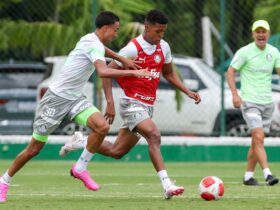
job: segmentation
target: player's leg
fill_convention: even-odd
[[[278,183],[278,179],[274,178],[271,173],[268,167],[267,157],[266,152],[264,148],[264,138],[265,136],[264,131],[268,132],[274,107],[274,104],[266,105],[259,105],[251,103],[245,102],[242,108],[242,112],[243,116],[249,127],[251,131],[252,138],[251,147],[248,154],[248,164],[247,169],[252,169],[253,170],[255,165],[255,161],[259,162],[260,165],[263,170],[264,175],[268,185],[273,185]],[[253,171],[247,171],[245,174],[244,183],[248,185],[255,185],[252,178],[246,181],[251,173],[253,177]]]
[[[92,131],[88,137],[86,146],[77,162],[73,166],[70,172],[73,177],[78,179],[82,181],[87,188],[94,191],[98,190],[99,188],[98,184],[91,178],[89,173],[87,169],[88,164],[93,156],[95,154],[102,143],[109,129],[109,125],[99,110],[96,107],[92,106],[79,113],[75,116],[74,121],[80,124],[85,125],[92,129]],[[80,102],[79,106],[85,107]],[[85,99],[85,103],[88,103]],[[78,109],[75,106],[74,109]]]
[[[164,189],[164,196],[166,199],[170,199],[171,197],[175,195],[179,195],[183,194],[184,190],[184,187],[179,186],[179,187],[174,184],[170,179],[167,173],[164,163],[160,148],[161,138],[160,132],[157,127],[154,123],[149,117],[141,122],[136,126],[136,130],[147,140],[149,148],[149,154],[154,167],[156,171],[157,172],[161,182]]]
[[[244,176],[243,184],[246,185],[250,185],[255,186],[260,185],[254,177],[254,173],[255,167],[257,163],[257,159],[251,146],[248,151],[247,158],[247,169]]]
[[[160,148],[161,138],[160,133],[158,129],[154,123],[150,118],[147,118],[136,126],[136,130],[147,140],[149,148],[149,154],[152,162],[157,172],[165,169],[164,162],[161,153]]]
[[[257,157],[259,163],[263,171],[263,172],[267,185],[272,185],[277,184],[279,180],[273,176],[268,166],[268,164],[266,152],[264,146],[264,133],[262,128],[257,128],[252,130],[252,148],[256,157]]]
[[[253,129],[252,130],[252,138],[251,147],[262,169],[267,168],[268,168],[267,157],[264,147],[264,133],[263,128],[255,128]]]
[[[118,159],[122,157],[124,155],[138,142],[139,138],[139,136],[135,135],[136,134],[130,131],[133,130],[128,128],[134,128],[138,121],[132,120],[137,118],[134,115],[136,114],[134,107],[137,109],[138,108],[133,106],[134,108],[132,110],[131,107],[132,107],[131,100],[123,99],[121,99],[120,102],[120,114],[122,118],[123,121],[125,122],[122,127],[119,131],[116,141],[113,144],[107,141],[104,141],[98,149],[97,151],[101,154],[112,157]],[[143,109],[142,107],[138,107],[139,109]],[[133,101],[137,102],[136,100],[132,100]]]
[[[262,113],[263,127],[264,133],[267,134],[270,132],[270,127],[272,119],[272,115],[274,111],[274,105],[272,102],[271,104],[265,105],[263,107]],[[266,160],[267,168],[263,168],[263,174],[267,185],[274,185],[278,183],[279,181],[279,179],[273,176],[270,170],[268,164],[268,162],[267,157]],[[263,150],[265,154],[265,158],[266,156],[266,152],[264,148],[264,143],[263,146]]]
[[[254,177],[254,172],[256,164],[258,160],[258,158],[254,150],[254,144],[253,129],[260,128],[262,128],[261,118],[261,114],[258,108],[254,104],[247,102],[243,102],[241,109],[243,117],[247,124],[251,133],[252,140],[251,141],[251,146],[249,149],[247,156],[247,169],[244,176],[243,183],[244,185],[255,186],[259,185],[257,181]],[[260,122],[257,125],[256,122]]]
[[[9,176],[12,177],[31,159],[38,154],[45,144],[45,142],[42,142],[32,138],[30,143],[29,144],[22,152],[18,154],[16,158],[9,168],[8,171]]]
[[[7,194],[10,182],[13,176],[31,159],[38,154],[45,144],[48,138],[48,135],[54,130],[55,130],[61,121],[67,113],[68,102],[63,99],[57,97],[49,91],[44,95],[44,96],[39,105],[36,111],[33,127],[34,132],[33,133],[31,141],[27,147],[18,155],[6,172],[0,179],[0,202],[5,202],[7,198]],[[56,115],[53,114],[56,113]]]
[[[110,141],[105,138],[98,150],[97,153],[110,157],[117,159],[121,158],[130,151],[133,146],[139,141],[140,137],[140,136],[135,133],[130,131],[126,128],[121,128],[115,141],[113,142]],[[83,149],[86,147],[88,138],[86,135],[85,138],[81,132],[75,132],[75,133],[68,142],[65,143],[61,148],[59,152],[60,156],[64,156],[75,150],[79,149]]]
[[[252,171],[252,173],[255,169],[257,163],[257,159],[251,146],[250,147],[248,151],[247,158],[248,161],[247,166],[247,171]]]
[[[16,158],[5,173],[4,173],[2,177],[0,177],[0,203],[6,201],[7,199],[7,195],[12,178],[29,160],[38,154],[45,144],[45,142],[36,141],[33,137],[29,145],[19,154],[18,154]]]
[[[98,154],[99,153],[103,155],[111,157],[116,159],[120,159],[121,158],[131,150],[139,140],[139,136],[133,132],[129,131],[129,129],[125,128],[121,128],[119,131],[116,141],[113,143],[110,142],[105,140],[102,144],[98,150]]]

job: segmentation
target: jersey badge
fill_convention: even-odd
[[[154,61],[157,63],[160,63],[161,61],[161,56],[158,54],[157,53],[154,57]]]
[[[272,60],[272,55],[271,54],[267,54],[266,56],[266,60],[269,62],[273,61]]]

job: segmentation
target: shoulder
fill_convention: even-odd
[[[254,49],[255,48],[255,44],[254,43],[250,43],[242,47],[237,51],[241,52],[246,52]]]
[[[248,55],[248,53],[252,51],[253,49],[254,51],[255,46],[254,48],[254,43],[250,43],[250,44],[244,46],[237,50],[235,54],[237,56],[244,56]]]
[[[81,38],[79,42],[80,46],[85,49],[92,49],[95,48],[93,49],[103,50],[101,51],[105,50],[105,46],[104,45],[97,37],[94,33],[90,33],[86,35]]]
[[[119,52],[120,55],[125,57],[132,58],[136,57],[137,55],[137,49],[135,45],[131,40],[125,47],[121,48],[121,50]]]
[[[170,47],[168,43],[167,41],[166,43],[166,41],[162,39],[160,43],[161,48],[163,52],[165,60],[164,63],[171,63],[172,61],[172,56]]]
[[[160,45],[163,52],[165,56],[166,57],[170,55],[171,57],[171,50],[169,45],[168,42],[167,42],[162,39],[160,42]]]
[[[161,40],[160,42],[161,48],[166,49],[170,49],[169,43],[162,39]]]
[[[273,53],[278,54],[279,52],[278,48],[277,48],[274,46],[270,44],[267,44],[268,49]]]

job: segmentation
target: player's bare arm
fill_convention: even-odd
[[[104,116],[106,120],[107,120],[109,124],[112,124],[114,120],[115,116],[115,111],[114,100],[112,92],[112,79],[108,78],[103,78],[103,88],[107,104],[106,105],[105,113]]]
[[[105,62],[101,60],[96,60],[94,63],[95,68],[98,73],[99,77],[104,78],[116,78],[129,76],[134,77],[150,77],[152,76],[150,72],[146,69],[132,70],[124,70],[120,71],[116,69],[110,68],[108,68]]]
[[[106,47],[105,48],[105,54],[106,56],[111,58],[117,60],[123,64],[124,69],[132,69],[136,70],[141,68],[135,61],[129,58],[124,58],[126,57],[121,56],[110,49]]]
[[[195,101],[196,104],[200,103],[201,99],[199,94],[195,92],[189,90],[180,79],[176,73],[173,68],[173,64],[172,63],[168,63],[163,65],[162,73],[166,80],[171,84],[183,92]]]
[[[276,68],[276,71],[279,76],[280,74],[280,68]]]
[[[227,71],[226,78],[227,76],[227,81],[230,89],[232,93],[232,101],[235,108],[240,108],[240,107],[242,103],[241,97],[239,95],[237,91],[236,85],[235,82],[235,74],[236,70],[234,68],[230,66]]]
[[[110,78],[103,78],[102,80],[103,84],[103,88],[105,96],[107,102],[105,110],[105,112],[104,116],[106,120],[107,120],[109,124],[113,124],[113,123],[115,116],[115,111],[114,100],[112,92],[112,79]],[[108,66],[110,68],[115,69],[119,69],[122,68],[118,66],[115,61],[111,61]]]

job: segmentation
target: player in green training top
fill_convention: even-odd
[[[6,202],[8,190],[13,177],[26,163],[39,153],[46,143],[50,134],[59,126],[63,119],[68,118],[77,123],[89,127],[92,131],[88,138],[87,145],[77,162],[73,166],[71,170],[71,175],[75,178],[81,180],[88,189],[95,191],[99,189],[99,185],[90,177],[87,167],[92,157],[102,143],[109,130],[109,124],[103,115],[83,94],[84,87],[91,75],[96,71],[99,77],[104,78],[133,77],[154,77],[147,69],[131,70],[120,70],[107,67],[105,60],[105,55],[124,63],[127,67],[131,66],[137,68],[133,62],[126,58],[122,57],[105,47],[105,44],[109,44],[117,36],[120,25],[119,17],[110,11],[104,11],[97,15],[95,22],[96,30],[82,37],[68,56],[67,60],[37,107],[34,120],[32,137],[30,142],[24,150],[18,155],[4,174],[0,178],[0,203]]]
[[[252,27],[252,34],[254,41],[238,50],[234,56],[227,72],[227,80],[232,93],[232,100],[235,108],[241,108],[242,114],[250,130],[252,138],[251,146],[248,152],[248,157],[247,168],[243,182],[244,185],[258,185],[257,181],[253,176],[255,167],[258,161],[262,169],[267,186],[277,184],[279,180],[273,176],[268,166],[267,156],[264,147],[264,134],[269,132],[274,106],[272,99],[272,94],[271,83],[273,70],[276,69],[278,74],[280,71],[280,54],[278,49],[267,43],[270,35],[270,27],[267,21],[263,20],[257,20]],[[235,83],[235,72],[239,72],[241,80],[241,90],[239,96]]]

